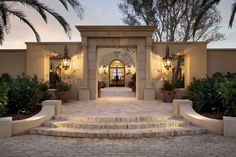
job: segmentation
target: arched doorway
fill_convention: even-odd
[[[112,87],[124,87],[125,85],[125,66],[123,62],[119,60],[114,60],[110,63],[109,68],[109,86]]]

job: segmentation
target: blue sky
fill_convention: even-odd
[[[70,24],[73,29],[72,35],[72,39],[70,40],[61,27],[54,19],[49,16],[49,23],[45,24],[41,19],[37,13],[26,7],[22,8],[19,6],[15,7],[24,10],[27,14],[32,23],[33,23],[40,34],[42,41],[80,41],[80,35],[74,26],[77,25],[123,25],[122,20],[122,15],[118,9],[117,4],[120,0],[81,0],[85,13],[84,18],[81,20],[77,17],[75,12],[71,9],[69,13],[57,2],[54,0],[49,1],[47,0],[41,0],[49,5],[61,14],[68,20]],[[223,19],[221,24],[221,28],[220,32],[224,33],[226,38],[224,41],[210,43],[208,46],[210,48],[236,48],[236,18],[235,23],[232,29],[228,29],[228,22],[230,14],[231,9],[231,5],[234,0],[223,0],[218,7],[222,15]],[[24,24],[20,22],[17,19],[13,18],[11,20],[11,29],[10,33],[6,36],[4,44],[0,48],[0,49],[7,48],[25,48],[25,42],[31,41],[35,41],[34,35],[30,29]]]

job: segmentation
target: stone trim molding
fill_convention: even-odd
[[[206,129],[209,133],[220,134],[227,137],[236,137],[236,117],[231,117],[225,116],[224,115],[223,120],[218,120],[205,117],[199,114],[193,110],[192,105],[192,101],[188,100],[180,99],[177,99],[173,100],[173,110],[175,114],[180,115],[184,118],[191,122],[195,125]]]
[[[205,129],[210,133],[216,134],[220,134],[223,135],[223,122],[222,120],[218,120],[205,117],[199,114],[193,110],[192,105],[192,101],[188,100],[174,100],[173,103],[173,109],[176,114],[180,115],[187,120],[191,122],[195,125],[201,127]]]
[[[225,116],[223,117],[224,127],[224,136],[231,137],[236,137],[236,117],[229,117]]]
[[[12,133],[12,117],[8,117],[4,118],[0,118],[0,138],[11,137]]]
[[[49,100],[42,102],[42,110],[37,114],[32,117],[28,118],[28,119],[12,121],[12,117],[0,118],[0,138],[9,137],[16,135],[23,134],[27,132],[31,129],[35,127],[37,127],[41,125],[45,122],[49,120],[55,115],[61,114],[62,103],[61,100]]]

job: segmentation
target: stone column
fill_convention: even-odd
[[[146,81],[144,93],[144,100],[155,100],[155,89],[153,88],[152,79],[152,69],[151,65],[153,64],[151,64],[152,58],[152,37],[146,37]]]
[[[146,85],[146,74],[145,70],[146,70],[145,64],[146,62],[145,45],[141,42],[142,43],[138,43],[137,47],[136,64],[136,96],[138,100],[143,100],[144,98],[144,92]]]
[[[88,65],[87,63],[88,67],[88,87],[90,91],[90,100],[96,100],[98,97],[98,88],[97,81],[98,83],[97,76],[97,48],[96,44],[92,43],[90,43],[89,46],[87,59]]]
[[[81,48],[81,53],[83,57],[82,66],[82,79],[79,91],[79,100],[84,101],[88,101],[90,98],[89,94],[88,81],[88,44],[87,37],[82,37]]]

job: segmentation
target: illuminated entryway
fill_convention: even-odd
[[[126,76],[125,70],[125,66],[123,62],[119,60],[115,60],[111,62],[109,68],[109,86],[112,87],[124,87],[125,85],[125,74]]]

